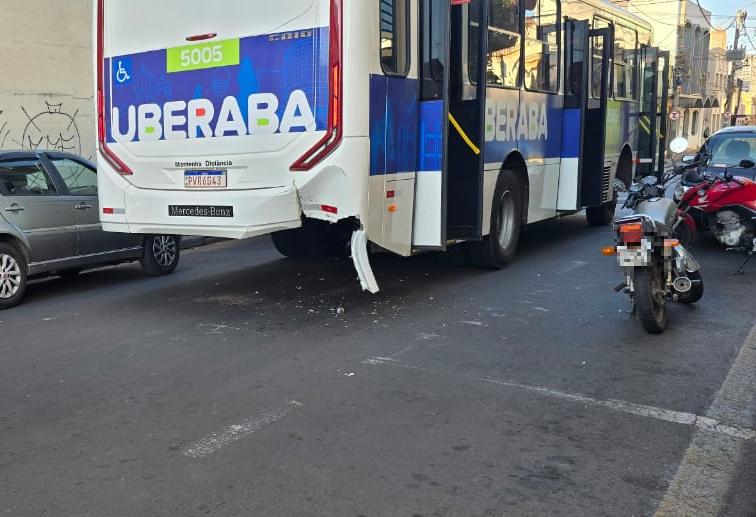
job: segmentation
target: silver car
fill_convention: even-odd
[[[19,303],[23,297],[29,277],[44,274],[75,275],[85,268],[105,264],[139,260],[144,270],[151,275],[171,274],[179,262],[179,238],[171,235],[140,235],[102,232],[99,217],[96,168],[92,163],[80,157],[66,153],[21,151],[17,152],[0,152],[0,309],[6,309]]]

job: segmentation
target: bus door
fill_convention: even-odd
[[[446,249],[447,162],[448,98],[449,69],[450,7],[449,0],[420,0],[419,5],[420,28],[419,71],[420,86],[418,108],[417,167],[412,244],[415,250]]]
[[[567,19],[564,26],[565,42],[564,67],[565,73],[562,150],[562,159],[557,209],[564,211],[574,211],[586,206],[599,206],[606,201],[604,179],[607,104],[609,75],[610,28],[591,29],[588,20]]]
[[[469,17],[482,25],[487,23],[487,2],[471,2],[443,0],[420,0],[420,89],[418,115],[418,159],[413,232],[413,249],[445,249],[448,241],[457,240],[480,239],[482,235],[483,183],[483,156],[485,93],[485,80],[473,86],[466,78],[470,58],[478,62],[470,64],[477,70],[484,70],[487,40],[485,31],[476,32],[478,44],[476,56],[468,57],[466,29]]]
[[[658,50],[658,78],[657,83],[656,106],[657,123],[658,133],[657,155],[655,159],[656,173],[660,178],[664,172],[665,166],[667,139],[668,103],[668,98],[670,71],[670,52]]]
[[[638,125],[639,137],[636,175],[644,176],[663,173],[665,144],[668,76],[668,52],[664,52],[655,47],[642,46],[640,55],[641,71],[641,87],[640,110],[638,116]]]
[[[589,87],[588,61],[589,57],[589,23],[583,20],[566,19],[564,26],[564,101],[562,115],[562,147],[557,207],[561,211],[577,211],[583,206],[581,200],[581,179],[585,165],[583,148]]]
[[[482,238],[483,220],[484,156],[486,86],[483,71],[487,69],[487,57],[488,31],[483,29],[488,27],[488,9],[491,1],[473,1],[463,5],[452,5],[451,12],[450,53],[450,77],[447,91],[449,111],[447,151],[447,240],[478,240]],[[470,82],[468,72],[470,68],[481,71],[475,85]],[[473,43],[471,51],[469,43]],[[452,2],[458,4],[465,2]]]
[[[581,180],[581,206],[599,206],[611,199],[611,186],[605,184],[605,156],[607,105],[609,89],[610,51],[612,47],[611,38],[611,29],[607,27],[590,29],[588,33],[590,53],[589,79],[585,104],[585,122],[582,141],[581,161],[583,162]]]

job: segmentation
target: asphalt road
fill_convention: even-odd
[[[589,229],[581,215],[532,227],[524,238],[518,262],[502,272],[481,272],[468,267],[459,253],[403,259],[381,254],[372,263],[383,291],[375,296],[361,292],[350,262],[291,261],[280,258],[267,240],[215,244],[186,253],[174,276],[146,279],[135,265],[101,269],[72,280],[51,279],[33,284],[22,307],[0,314],[0,515],[93,516],[180,515],[331,516],[650,515],[696,495],[725,515],[756,515],[756,448],[752,382],[756,367],[745,343],[755,323],[756,262],[741,276],[734,274],[740,259],[707,242],[696,247],[707,289],[698,307],[673,306],[666,334],[649,337],[629,314],[627,298],[611,290],[620,281],[615,259],[600,256],[599,247],[612,241],[608,229]],[[722,474],[698,489],[689,474],[703,463]],[[716,461],[698,461],[702,454],[714,454]]]

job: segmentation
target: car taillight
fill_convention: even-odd
[[[132,175],[133,171],[110,149],[107,143],[106,112],[105,85],[104,31],[105,9],[105,0],[98,0],[97,39],[97,122],[99,149],[102,155],[111,166],[121,175]]]
[[[639,244],[642,240],[644,235],[642,225],[641,223],[630,223],[626,224],[620,225],[619,230],[620,239],[623,244]]]
[[[329,51],[329,89],[330,93],[327,130],[325,136],[293,163],[289,168],[293,171],[308,171],[334,151],[340,144],[343,138],[343,23],[342,0],[331,0],[330,8]]]

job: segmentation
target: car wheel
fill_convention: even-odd
[[[523,194],[524,190],[518,178],[512,170],[505,169],[500,173],[494,195],[491,217],[490,234],[480,241],[467,243],[471,262],[477,267],[484,269],[500,269],[512,262],[515,258],[522,226],[524,206]]]
[[[8,244],[4,243],[0,243],[0,310],[11,308],[19,304],[23,297],[26,289],[27,281],[27,266],[25,258],[19,250]]]
[[[173,272],[178,264],[180,256],[179,238],[171,235],[150,235],[145,238],[143,253],[140,262],[143,269],[148,275],[157,276],[169,274]]]

